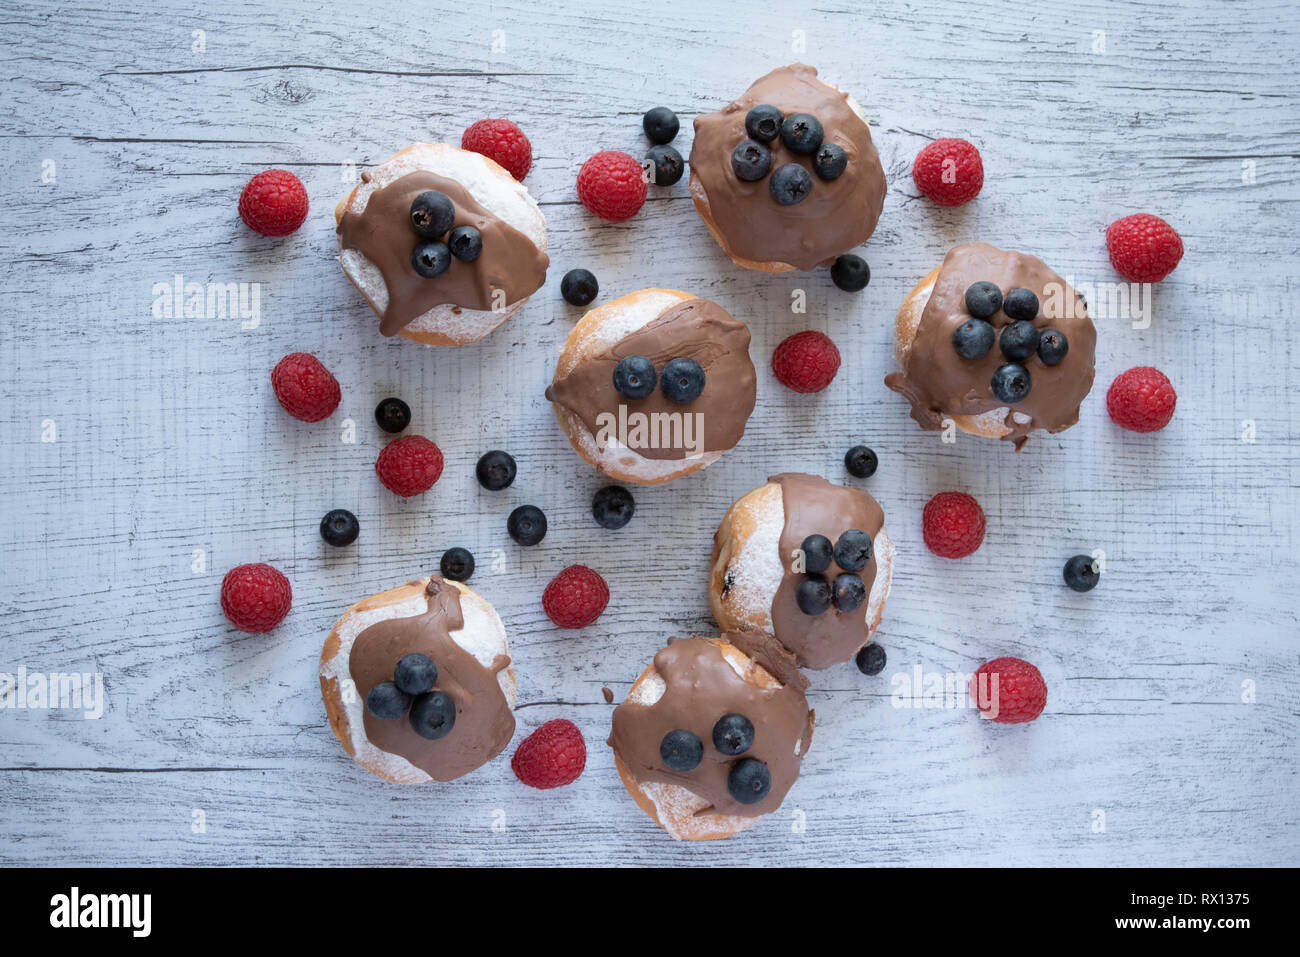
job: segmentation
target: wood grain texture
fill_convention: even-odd
[[[1300,864],[1297,501],[1300,94],[1293,65],[1300,29],[1295,4],[1082,0],[704,5],[666,15],[661,5],[293,3],[9,3],[3,13],[3,141],[0,419],[3,425],[0,671],[102,671],[107,711],[97,722],[67,711],[0,711],[0,861],[37,864]],[[713,529],[730,501],[779,470],[810,470],[843,481],[842,452],[862,440],[881,455],[871,483],[898,547],[896,579],[880,636],[891,657],[885,675],[867,680],[850,666],[812,675],[818,736],[783,810],[736,839],[702,846],[674,845],[625,796],[604,744],[610,715],[600,687],[622,694],[668,635],[712,630],[704,588]],[[953,243],[978,239],[1035,252],[1069,278],[1112,281],[1101,232],[1111,219],[1138,210],[1162,213],[1182,232],[1188,255],[1157,290],[1151,328],[1100,321],[1096,385],[1074,430],[1032,440],[1025,452],[964,437],[951,446],[913,427],[902,400],[884,388],[895,305]],[[865,248],[874,280],[859,296],[836,291],[825,273],[763,276],[731,267],[696,219],[684,185],[653,191],[641,215],[622,225],[597,222],[575,201],[574,174],[597,148],[644,150],[640,113],[661,102],[679,111],[685,155],[693,116],[726,103],[766,70],[799,58],[864,104],[891,184],[879,230]],[[588,770],[574,786],[543,794],[518,784],[503,758],[455,784],[405,788],[378,782],[348,760],[327,728],[315,678],[320,642],[348,603],[428,571],[449,545],[467,545],[480,559],[474,585],[496,605],[513,640],[521,735],[553,716],[572,717],[590,742]],[[452,140],[475,118],[512,116],[531,136],[536,159],[527,183],[547,215],[553,266],[546,288],[513,320],[481,344],[449,351],[386,340],[336,264],[331,208],[348,187],[342,164],[370,165],[416,140]],[[562,273],[581,264],[600,276],[602,300],[651,285],[712,297],[752,325],[759,405],[741,445],[704,473],[637,493],[636,519],[617,534],[595,528],[587,509],[600,479],[573,454],[542,397],[558,346],[578,316],[557,294]],[[891,674],[968,671],[1002,653],[1035,660],[1052,689],[1047,713],[1031,726],[991,727],[967,710],[893,708]],[[374,403],[392,393],[412,404],[415,430],[441,444],[448,468],[431,495],[399,502],[374,480]],[[223,621],[216,596],[226,568],[264,559],[293,579],[294,611],[271,637],[239,635]],[[976,203],[945,211],[918,197],[908,174],[917,149],[942,134],[978,142],[989,174]],[[250,174],[273,165],[296,171],[313,199],[308,224],[286,241],[259,239],[237,222],[235,199]],[[1120,432],[1105,417],[1104,389],[1120,370],[1148,362],[1167,370],[1179,390],[1178,416],[1154,437]],[[153,319],[151,287],[180,273],[194,282],[261,282],[261,326],[225,319]],[[314,427],[289,420],[270,395],[269,368],[294,349],[317,353],[344,386],[340,412]],[[959,564],[933,558],[920,542],[920,506],[949,487],[973,492],[989,515],[985,546]],[[798,397],[775,384],[766,361],[782,337],[806,327],[833,335],[845,364],[828,392]],[[596,627],[561,633],[541,614],[540,590],[558,567],[577,560],[601,570],[615,597]],[[504,534],[505,515],[523,501],[545,508],[552,530],[540,547],[521,551]],[[475,458],[493,446],[515,453],[520,477],[508,492],[486,493],[473,480]],[[1104,548],[1108,571],[1096,592],[1077,596],[1059,583],[1066,556]],[[358,513],[363,533],[354,548],[332,553],[317,537],[319,516],[336,506]],[[807,291],[807,315],[791,314],[794,289]],[[340,441],[345,417],[356,421],[356,444]]]

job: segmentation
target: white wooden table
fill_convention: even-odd
[[[1,29],[4,161],[0,359],[3,433],[0,672],[102,672],[106,711],[97,721],[70,710],[0,710],[0,861],[40,864],[1300,864],[1297,519],[1300,346],[1296,231],[1300,112],[1294,62],[1300,19],[1291,0],[1229,4],[1060,0],[1024,3],[756,4],[714,11],[649,5],[285,3],[58,5],[6,0]],[[712,630],[704,589],[712,532],[730,501],[778,470],[808,470],[843,480],[843,450],[865,440],[881,457],[872,481],[900,555],[880,639],[890,654],[885,674],[870,680],[848,666],[813,675],[818,732],[802,776],[781,811],[733,841],[675,845],[631,803],[612,768],[602,685],[621,695],[668,635]],[[705,234],[682,185],[656,192],[633,221],[602,224],[577,204],[573,181],[582,160],[600,147],[642,152],[641,112],[664,103],[681,115],[685,155],[693,116],[723,105],[769,68],[803,59],[864,103],[891,184],[879,230],[865,249],[874,280],[859,296],[835,290],[825,273],[770,277],[734,269]],[[1187,243],[1183,265],[1156,289],[1153,324],[1101,321],[1096,384],[1076,428],[1015,453],[1003,444],[919,432],[887,388],[893,309],[954,243],[977,239],[1031,251],[1076,280],[1113,281],[1101,233],[1111,219],[1140,210],[1168,217]],[[469,546],[481,563],[473,584],[497,605],[511,636],[519,681],[519,739],[552,716],[576,720],[589,740],[588,770],[574,786],[543,794],[518,784],[504,757],[456,784],[403,788],[375,780],[345,757],[326,724],[315,672],[323,636],[349,602],[430,570],[447,546]],[[533,303],[486,342],[453,351],[387,340],[337,266],[331,211],[352,173],[415,141],[448,139],[483,116],[511,116],[531,136],[536,158],[527,183],[548,216],[553,269]],[[560,301],[559,278],[576,265],[599,275],[602,299],[658,284],[716,299],[753,328],[759,405],[741,445],[705,473],[636,493],[635,521],[617,534],[596,529],[587,510],[600,479],[571,452],[542,397],[557,347],[580,312]],[[894,708],[891,675],[967,671],[1002,653],[1033,659],[1051,686],[1047,714],[1029,726],[991,726],[967,710]],[[415,431],[439,442],[448,467],[431,495],[400,502],[375,481],[375,403],[393,393],[412,405]],[[216,600],[223,571],[243,561],[271,561],[293,579],[294,610],[270,637],[234,633]],[[943,211],[916,195],[910,161],[929,137],[969,136],[985,156],[986,187],[968,208]],[[235,199],[249,175],[275,165],[298,173],[313,200],[307,225],[284,241],[259,239],[238,223]],[[1120,370],[1148,362],[1168,371],[1180,394],[1174,423],[1153,437],[1120,432],[1104,415],[1104,389]],[[343,383],[343,406],[316,427],[289,420],[270,394],[269,368],[292,350],[314,351]],[[989,515],[985,546],[961,563],[935,559],[920,542],[920,506],[945,488],[973,492]],[[230,318],[153,318],[154,284],[185,281],[262,284],[257,329]],[[767,360],[782,337],[810,326],[837,340],[845,366],[825,394],[798,397],[774,383]],[[614,599],[598,625],[579,633],[556,630],[540,611],[540,590],[561,565],[590,563],[608,578]],[[541,547],[522,551],[505,537],[505,516],[523,501],[544,507],[552,529]],[[484,493],[472,477],[477,455],[498,446],[517,456],[520,476],[508,493]],[[1096,592],[1076,596],[1060,583],[1065,557],[1103,549],[1108,571]],[[360,515],[360,542],[333,552],[317,536],[320,515],[337,506]],[[793,289],[807,290],[808,315],[790,313]]]

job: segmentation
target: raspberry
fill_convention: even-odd
[[[1141,433],[1158,431],[1168,425],[1175,411],[1177,396],[1169,379],[1154,367],[1144,366],[1130,369],[1117,376],[1108,389],[1106,399],[1108,413],[1113,422],[1126,429]]]
[[[1047,697],[1047,688],[1041,673],[1032,663],[1013,657],[1003,657],[991,661],[981,666],[970,679],[969,692],[977,707],[991,720],[998,723],[1022,723],[1034,720],[1043,712]],[[980,675],[990,676],[983,680],[981,689]]]
[[[530,141],[516,124],[506,119],[489,119],[475,122],[462,133],[462,148],[485,156],[501,165],[518,181],[522,181],[531,168],[532,152]]]
[[[628,153],[613,151],[603,151],[595,154],[584,163],[577,177],[577,191],[582,204],[600,218],[612,221],[626,220],[637,213],[644,203],[647,193],[646,177],[640,163]]]
[[[249,228],[263,236],[278,237],[289,235],[298,229],[306,219],[309,206],[307,193],[301,181],[293,174],[285,170],[273,169],[256,174],[246,185],[240,195],[238,206],[240,217]]]
[[[271,631],[285,618],[291,607],[292,591],[288,578],[270,564],[258,563],[238,565],[227,572],[223,579],[220,595],[221,608],[228,619],[238,630],[251,633],[265,633]]]
[[[578,779],[585,767],[586,747],[582,734],[574,723],[565,719],[553,719],[540,726],[520,744],[511,760],[511,766],[518,779],[527,786],[542,789],[549,789],[564,786]]]
[[[569,629],[583,628],[595,622],[606,608],[610,595],[609,589],[603,578],[591,568],[581,565],[572,565],[562,570],[547,586],[542,597],[543,610],[558,627]]]
[[[951,559],[962,558],[975,552],[982,544],[986,527],[985,515],[976,500],[966,493],[954,492],[944,492],[935,495],[925,506],[923,512],[923,538],[927,547],[936,555]]]
[[[841,359],[839,351],[832,340],[821,332],[809,330],[791,335],[781,342],[774,351],[771,362],[774,375],[783,385],[799,393],[813,393],[821,391],[828,387],[838,371]]]
[[[982,188],[984,177],[982,161],[978,148],[966,140],[951,138],[942,138],[932,142],[922,149],[915,159],[912,173],[915,184],[922,193],[939,205],[953,207],[963,205],[976,197]]]
[[[1119,219],[1106,229],[1106,243],[1111,262],[1118,273],[1130,282],[1152,283],[1161,281],[1174,270],[1183,255],[1184,247],[1180,236],[1165,220],[1150,214],[1135,214]]]
[[[382,449],[375,463],[375,470],[384,486],[399,496],[410,497],[421,494],[431,488],[437,481],[442,473],[444,462],[442,452],[436,444],[426,438],[416,435],[407,435],[393,441]]]
[[[336,379],[315,356],[307,353],[293,353],[282,358],[272,370],[271,381],[277,401],[295,419],[308,422],[317,422],[331,415],[340,404],[341,390]]]

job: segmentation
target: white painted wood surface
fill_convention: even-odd
[[[0,711],[0,861],[41,864],[1300,864],[1297,546],[1297,174],[1300,116],[1294,60],[1300,28],[1294,3],[919,2],[714,5],[271,3],[6,3],[0,28],[5,158],[0,408],[3,426],[0,671],[100,671],[107,711],[95,722],[68,711]],[[890,654],[886,675],[868,680],[849,666],[813,675],[818,732],[803,774],[780,812],[733,841],[675,845],[631,803],[611,766],[602,685],[621,695],[668,635],[712,629],[704,588],[712,532],[728,503],[773,472],[798,469],[843,479],[842,451],[863,440],[880,453],[872,481],[900,555],[880,639]],[[767,69],[802,58],[865,104],[891,185],[880,227],[866,249],[874,280],[860,296],[838,292],[825,274],[770,277],[737,270],[717,252],[680,186],[656,190],[640,216],[622,225],[597,222],[575,201],[575,171],[596,148],[644,149],[640,113],[666,103],[682,116],[685,154],[693,116],[726,103]],[[1101,230],[1135,210],[1166,215],[1187,242],[1183,265],[1157,289],[1151,328],[1101,321],[1097,385],[1076,428],[1015,453],[1004,445],[919,432],[886,388],[893,308],[952,243],[977,239],[1032,251],[1077,280],[1112,281]],[[315,672],[322,638],[346,604],[431,569],[446,546],[468,545],[482,564],[473,584],[497,605],[513,640],[520,690],[519,739],[547,718],[572,717],[588,736],[589,767],[576,785],[544,794],[518,784],[505,757],[458,783],[405,789],[375,780],[345,757],[326,725]],[[336,265],[331,209],[345,190],[341,164],[370,165],[415,140],[452,140],[475,118],[511,116],[531,135],[536,159],[527,183],[548,216],[553,266],[545,290],[487,342],[453,351],[386,341]],[[602,299],[659,284],[715,298],[753,327],[759,403],[742,444],[705,473],[637,495],[635,522],[617,534],[596,529],[587,511],[599,478],[572,454],[542,397],[557,347],[578,315],[557,294],[563,271],[581,264],[600,276]],[[966,671],[1001,653],[1035,660],[1051,687],[1047,714],[1030,726],[992,727],[968,711],[892,708],[891,674]],[[374,479],[376,401],[402,395],[448,462],[432,494],[399,502]],[[293,580],[294,610],[269,638],[234,633],[218,610],[219,578],[232,564],[272,561]],[[969,136],[984,152],[987,185],[969,208],[945,211],[916,196],[909,164],[928,137]],[[250,174],[273,165],[296,171],[313,198],[308,224],[288,240],[258,239],[238,223],[235,198]],[[1169,373],[1181,396],[1173,425],[1154,437],[1120,432],[1105,417],[1104,389],[1121,369],[1151,362]],[[178,274],[197,282],[261,282],[261,326],[247,331],[233,319],[153,319],[151,287]],[[267,373],[291,350],[316,352],[343,383],[340,412],[316,426],[291,421],[273,401]],[[985,546],[961,563],[934,559],[920,542],[920,508],[932,493],[956,487],[975,494],[990,519]],[[811,398],[782,390],[766,365],[776,342],[803,327],[828,331],[845,357],[833,387]],[[603,572],[615,596],[597,627],[558,631],[540,611],[540,590],[559,567],[580,560]],[[552,528],[542,547],[524,552],[505,537],[505,515],[523,501],[545,508]],[[487,494],[472,479],[475,457],[492,446],[513,451],[521,471],[508,493]],[[1059,582],[1065,557],[1103,548],[1109,570],[1096,592],[1076,596]],[[333,506],[360,515],[361,541],[338,553],[321,544],[316,523]],[[790,314],[793,289],[808,291],[808,315]],[[356,420],[357,444],[340,442],[343,418]]]

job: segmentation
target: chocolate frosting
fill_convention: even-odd
[[[381,719],[364,710],[365,735],[377,748],[401,756],[437,781],[450,781],[471,772],[502,752],[514,733],[515,720],[497,676],[511,663],[507,656],[498,655],[489,669],[456,642],[450,634],[464,627],[459,590],[438,576],[432,576],[426,587],[428,610],[420,616],[383,620],[363,630],[353,642],[348,664],[356,690],[363,701],[375,685],[392,679],[397,661],[406,654],[421,653],[432,659],[438,670],[436,689],[450,696],[456,704],[456,719],[452,730],[439,740],[429,740],[414,732],[407,718]]]
[[[696,813],[755,817],[776,810],[797,778],[802,758],[810,747],[814,720],[803,691],[807,683],[798,675],[789,656],[759,634],[727,632],[720,639],[750,654],[783,684],[766,690],[738,675],[716,642],[701,637],[675,638],[654,657],[654,667],[667,686],[661,698],[650,706],[625,701],[614,710],[609,744],[638,783],[655,782],[681,786],[710,803]],[[771,779],[771,789],[762,801],[748,806],[735,800],[728,791],[727,778],[734,762],[748,758],[760,760],[767,766]],[[705,744],[702,763],[688,773],[668,770],[659,754],[663,736],[677,729],[691,730]],[[754,744],[740,756],[724,755],[712,745],[712,729],[719,718],[728,713],[742,713],[755,726]]]
[[[704,199],[715,227],[735,256],[760,262],[784,262],[806,271],[829,261],[870,238],[880,216],[886,191],[885,176],[867,124],[850,106],[848,95],[817,79],[817,69],[799,63],[777,69],[758,80],[741,96],[720,111],[696,117],[690,161],[692,194]],[[814,183],[810,193],[801,203],[782,207],[769,193],[769,174],[756,182],[740,181],[731,168],[731,152],[747,135],[744,124],[747,112],[759,103],[775,105],[785,115],[802,112],[814,115],[824,127],[824,142],[837,144],[847,152],[848,164],[844,173],[833,181],[822,180],[812,170],[812,157],[791,153],[778,137],[766,145],[772,152],[771,171],[791,162],[807,167]]]
[[[1004,407],[1009,409],[1004,423],[1011,431],[1003,437],[1021,448],[1034,428],[1056,433],[1077,423],[1081,403],[1093,383],[1096,331],[1084,303],[1062,278],[1035,256],[997,248],[983,242],[955,246],[947,255],[923,310],[904,370],[887,375],[885,385],[910,400],[913,418],[926,430],[939,430],[945,416],[978,414]],[[952,342],[953,331],[971,318],[965,307],[965,290],[979,280],[993,282],[1005,293],[1016,287],[1028,288],[1038,296],[1040,308],[1034,323],[1040,330],[1053,328],[1065,333],[1070,348],[1062,363],[1047,367],[1036,354],[1020,362],[1030,374],[1031,388],[1026,398],[1010,406],[992,394],[991,381],[996,368],[1008,362],[996,344],[982,359],[966,359],[957,354]],[[1012,321],[1001,310],[988,320],[997,332]],[[1028,422],[1016,422],[1015,412],[1029,418]]]
[[[756,373],[748,352],[750,333],[747,326],[711,300],[692,298],[674,304],[642,328],[629,334],[597,356],[579,361],[567,375],[557,378],[545,392],[547,398],[575,414],[594,437],[600,431],[599,416],[606,413],[618,416],[621,405],[630,413],[657,414],[702,414],[703,452],[724,452],[739,442],[756,400]],[[619,394],[613,384],[613,371],[621,359],[635,354],[651,358],[658,372],[673,358],[684,357],[696,360],[705,371],[705,387],[700,396],[690,403],[677,403],[667,398],[659,387],[644,399],[630,399]],[[658,448],[632,446],[632,451],[648,459],[684,460],[692,451],[679,443],[677,447]]]
[[[388,293],[388,303],[381,315],[380,332],[391,337],[428,310],[446,304],[482,312],[509,305],[534,293],[544,282],[549,259],[530,238],[483,207],[459,182],[419,169],[401,177],[372,193],[363,212],[345,211],[337,227],[340,248],[357,250],[381,271]],[[453,258],[449,269],[433,279],[420,276],[411,265],[412,251],[422,241],[410,223],[410,205],[417,195],[428,190],[437,190],[451,198],[456,210],[453,228],[465,225],[476,227],[483,237],[483,250],[477,259],[468,263]],[[504,290],[504,301],[493,302],[494,290]],[[372,175],[366,171],[361,178],[367,183]]]

